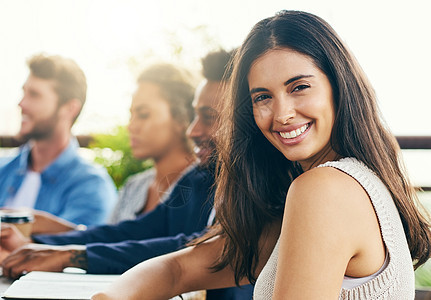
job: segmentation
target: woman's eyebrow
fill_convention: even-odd
[[[261,92],[265,92],[269,90],[265,88],[254,88],[252,89],[251,89],[249,93],[251,94]]]
[[[285,83],[284,81],[284,86],[288,86],[287,85],[300,79],[314,77],[314,75],[298,75],[288,79]],[[269,90],[265,88],[252,88],[249,93],[251,94],[261,92],[266,92]]]
[[[305,78],[314,77],[314,75],[299,75],[295,76],[286,81],[284,84],[286,86],[291,83],[300,79]]]

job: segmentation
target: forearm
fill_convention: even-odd
[[[159,257],[148,260],[134,267],[123,274],[120,278],[107,288],[104,292],[94,295],[92,299],[96,300],[109,299],[142,299],[144,294],[146,299],[150,300],[163,299],[168,299],[185,291],[182,291],[180,286],[175,278],[180,278],[178,276],[179,269],[174,260],[164,256]]]
[[[73,249],[68,250],[69,254],[67,262],[67,266],[72,267],[80,268],[86,270],[87,270],[88,266],[87,256],[86,251],[86,247],[82,245],[73,245],[69,247]]]
[[[39,211],[35,210],[33,213],[35,218],[32,229],[32,234],[50,234],[64,232],[74,230],[76,226],[76,224],[43,211]]]
[[[17,278],[24,272],[37,271],[43,271],[60,272],[67,267],[75,267],[85,269],[87,268],[87,262],[85,250],[85,246],[76,245],[64,246],[54,246],[35,244],[29,244],[23,247],[22,247],[10,255],[2,262],[3,272],[4,277]]]
[[[144,297],[149,300],[154,299],[168,299],[176,295],[191,291],[207,289],[216,289],[234,286],[234,281],[233,270],[228,267],[218,272],[214,272],[211,267],[218,257],[224,242],[218,239],[213,239],[197,246],[190,247],[145,261],[126,272],[103,293],[98,295],[93,299],[141,299]]]
[[[185,236],[183,233],[174,237],[164,237],[139,241],[125,241],[118,243],[95,243],[87,244],[87,254],[88,266],[87,273],[104,274],[121,274],[139,263],[152,258],[179,250],[194,236]]]
[[[33,235],[32,239],[37,243],[55,245],[67,245],[72,244],[77,245],[81,245],[98,242],[108,243],[131,239],[129,235],[127,235],[125,231],[122,227],[110,225],[106,225],[102,226],[97,226],[91,227],[84,231],[76,230],[71,231],[60,234],[51,234]]]

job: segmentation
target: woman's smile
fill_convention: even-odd
[[[308,133],[311,126],[312,126],[312,122],[309,122],[309,123],[302,125],[295,129],[277,130],[275,132],[279,137],[281,142],[286,145],[292,145],[300,143],[301,141],[305,139]]]

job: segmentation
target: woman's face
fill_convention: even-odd
[[[323,72],[315,66],[311,58],[287,48],[271,50],[256,60],[253,64],[248,75],[248,80],[253,107],[254,117],[257,125],[268,140],[289,160],[299,162],[304,170],[327,160],[334,153],[329,143],[334,120],[333,94],[329,80]]]
[[[163,97],[160,92],[160,87],[155,84],[147,82],[138,83],[139,85],[133,96],[130,111],[131,115],[128,127],[130,138],[130,142],[132,153],[135,158],[141,159],[154,158],[156,161],[175,147],[183,144],[183,139],[185,128],[182,128],[173,118],[170,111],[170,107],[167,101]]]

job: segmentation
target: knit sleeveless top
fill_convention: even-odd
[[[333,167],[340,170],[354,178],[364,189],[370,198],[377,216],[379,223],[383,240],[389,254],[389,262],[387,266],[378,276],[363,284],[350,289],[346,289],[342,288],[339,295],[339,300],[347,299],[352,300],[363,299],[378,300],[413,300],[415,295],[414,274],[412,262],[406,238],[400,217],[397,209],[389,192],[381,180],[368,168],[364,164],[353,158],[344,158],[338,161],[326,162],[318,167]],[[273,294],[276,272],[279,248],[279,242],[278,240],[271,255],[264,268],[261,272],[256,282],[253,299],[258,300],[264,300],[271,299]]]

